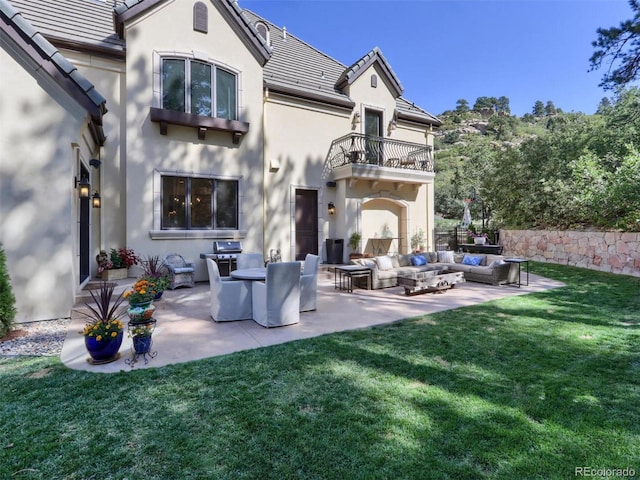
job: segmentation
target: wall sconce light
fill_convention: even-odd
[[[101,208],[101,198],[98,192],[96,191],[92,197],[92,204],[93,208]]]
[[[388,125],[388,132],[387,130],[388,135],[390,135],[392,131],[396,129],[397,125],[395,120],[391,120]]]
[[[359,124],[360,124],[361,120],[360,116],[361,117],[359,112],[355,112],[353,117],[352,124],[354,127]]]
[[[328,205],[328,211],[329,215],[334,215],[336,210],[335,206],[333,202],[329,202]]]
[[[98,168],[100,167],[101,163],[102,162],[98,159],[97,159],[94,158],[89,161],[89,165],[97,169]]]
[[[78,194],[79,198],[88,198],[90,194],[90,184],[87,177],[83,177],[79,181],[76,176],[75,179],[75,186],[78,190]]]

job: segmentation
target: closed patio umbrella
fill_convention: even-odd
[[[469,199],[465,199],[464,202],[465,206],[464,207],[463,219],[462,217],[461,227],[467,229],[472,222],[471,215],[469,207],[470,201]]]

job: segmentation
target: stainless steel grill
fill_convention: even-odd
[[[213,248],[214,254],[210,256],[218,265],[221,276],[229,276],[230,272],[237,269],[237,255],[242,252],[242,245],[240,241],[213,241]]]

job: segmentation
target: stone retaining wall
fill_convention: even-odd
[[[583,231],[506,230],[500,230],[500,243],[504,246],[504,255],[525,257],[531,260],[569,265],[622,274],[640,276],[640,232],[621,232],[607,231],[603,232]]]

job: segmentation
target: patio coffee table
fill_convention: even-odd
[[[409,274],[398,276],[398,285],[405,287],[405,295],[416,295],[429,292],[434,293],[445,293],[449,288],[454,288],[455,284],[465,282],[464,272],[449,272],[446,270],[434,270]]]

